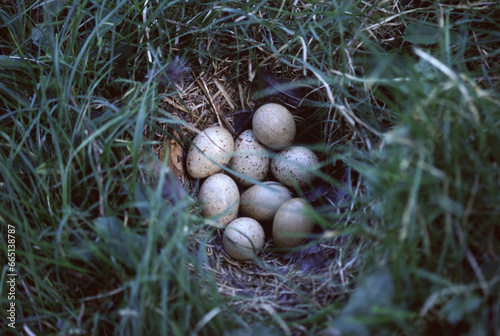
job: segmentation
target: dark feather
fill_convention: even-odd
[[[300,105],[307,93],[304,87],[297,83],[291,80],[278,78],[265,70],[261,69],[260,74],[260,86],[261,90],[257,91],[254,96],[255,99],[262,99],[268,102],[271,100],[276,100],[291,107],[296,108]]]
[[[155,72],[152,70],[149,71],[147,77],[155,77],[157,76],[159,84],[167,87],[173,85],[182,84],[189,76],[190,68],[187,64],[186,60],[178,56],[177,56],[168,63],[162,71]]]
[[[238,111],[231,114],[233,118],[233,127],[234,133],[238,135],[244,131],[251,128],[251,122],[255,111],[253,110],[246,110],[242,111]]]

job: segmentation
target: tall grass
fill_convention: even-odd
[[[140,334],[151,328],[161,334],[184,334],[195,326],[208,312],[219,304],[216,292],[208,285],[203,289],[199,284],[208,280],[200,266],[200,259],[189,246],[188,238],[195,229],[192,223],[201,221],[179,208],[173,207],[161,198],[161,188],[153,189],[137,182],[145,164],[141,159],[141,153],[150,151],[155,142],[143,137],[144,130],[153,126],[150,116],[158,106],[158,93],[151,81],[142,83],[134,79],[136,56],[145,54],[146,44],[139,46],[137,42],[143,34],[135,24],[145,27],[134,4],[123,1],[118,3],[66,2],[52,3],[34,2],[3,8],[4,36],[11,37],[3,41],[2,86],[3,93],[2,122],[2,233],[8,223],[16,228],[17,274],[17,329],[36,334]],[[205,327],[204,334],[221,327],[217,316],[212,322],[219,327]],[[120,49],[136,49],[135,54],[124,55]],[[207,290],[211,299],[199,300]],[[2,323],[3,333],[14,331]]]
[[[2,263],[1,292],[2,312],[9,302],[6,295],[6,245],[8,224],[16,228],[16,330],[1,322],[0,333],[48,335],[88,334],[229,335],[249,334],[256,330],[270,334],[445,334],[488,335],[500,330],[499,271],[499,176],[500,102],[498,95],[500,28],[495,16],[500,10],[494,3],[453,4],[437,1],[420,3],[344,1],[326,2],[219,1],[214,3],[166,1],[57,1],[2,2],[0,9],[0,112],[0,219],[2,230]],[[160,107],[165,97],[176,99],[189,111],[189,105],[173,86],[166,90],[150,75],[176,56],[183,56],[192,67],[191,82],[211,70],[241,86],[246,95],[237,104],[242,111],[270,97],[251,96],[260,87],[248,85],[251,76],[257,81],[266,73],[295,80],[307,94],[295,110],[302,139],[321,153],[324,183],[340,185],[346,197],[333,208],[327,201],[317,205],[316,218],[322,230],[310,245],[329,246],[340,251],[331,255],[328,285],[338,289],[321,299],[306,297],[308,291],[295,287],[309,305],[289,308],[287,301],[257,302],[244,314],[236,308],[245,295],[226,297],[213,271],[217,239],[204,224],[189,195],[182,203],[162,198],[164,174],[157,176],[148,161],[163,143],[199,117],[193,110],[182,119]],[[287,286],[293,286],[287,277],[264,262],[261,267]],[[209,122],[202,119],[195,126],[201,128]],[[196,184],[189,191],[195,196]]]

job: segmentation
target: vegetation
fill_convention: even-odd
[[[339,335],[492,335],[500,331],[500,168],[500,93],[500,6],[494,1],[459,2],[449,1],[220,1],[214,2],[146,0],[20,0],[0,3],[0,139],[1,311],[0,334],[53,335]],[[259,260],[240,264],[223,253],[220,232],[210,227],[198,213],[195,200],[199,182],[190,179],[178,168],[186,194],[173,192],[171,153],[188,146],[196,131],[218,122],[231,129],[249,117],[247,112],[265,101],[280,101],[296,114],[300,140],[320,154],[323,168],[313,189],[303,191],[316,208],[312,215],[319,227],[307,244],[285,255],[273,250],[271,241]],[[190,74],[176,85],[168,82],[168,62],[184,67],[184,59]],[[15,330],[9,326],[7,310],[14,301],[16,309]],[[7,246],[15,244],[15,269],[9,267]],[[16,273],[15,301],[8,280]]]

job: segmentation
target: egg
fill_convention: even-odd
[[[265,235],[262,226],[254,219],[246,217],[241,217],[228,224],[224,231],[223,238],[223,246],[226,252],[233,258],[239,260],[248,260],[254,258],[260,251],[263,248]]]
[[[260,222],[272,221],[277,210],[284,202],[292,198],[291,192],[283,185],[277,182],[272,181],[268,181],[251,187],[241,194],[240,201],[240,209],[242,216],[250,217]]]
[[[234,147],[234,153],[228,166],[237,173],[261,182],[267,176],[269,165],[269,155],[265,147],[256,137],[252,130],[246,130],[236,139]],[[254,183],[233,173],[233,177],[236,182],[243,186],[250,186]]]
[[[272,232],[275,246],[279,248],[289,248],[297,246],[303,242],[307,236],[307,235],[311,233],[314,227],[314,223],[307,217],[306,212],[309,207],[309,205],[307,201],[301,198],[292,198],[282,204],[274,216]]]
[[[215,226],[222,228],[235,219],[238,213],[240,198],[239,191],[237,185],[229,176],[218,173],[207,178],[200,187],[198,198],[201,204],[202,217],[213,219],[215,220]]]
[[[252,119],[252,127],[257,138],[265,145],[274,149],[282,149],[291,145],[294,140],[296,132],[296,125],[292,114],[284,106],[273,103],[262,105],[262,106],[256,110]]]
[[[271,162],[270,166],[273,174],[277,180],[287,186],[293,186],[296,184],[303,186],[313,181],[315,176],[314,172],[317,168],[319,160],[315,153],[306,147],[300,146],[292,146],[280,152]]]
[[[186,162],[186,167],[190,176],[194,178],[205,178],[222,170],[221,166],[224,166],[228,164],[234,150],[234,141],[230,132],[222,127],[214,126],[205,129],[195,137],[188,151]]]

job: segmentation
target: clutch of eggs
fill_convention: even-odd
[[[295,138],[296,128],[293,116],[286,108],[278,104],[265,104],[255,111],[252,121],[253,129],[242,132],[235,142],[229,130],[219,126],[208,127],[194,138],[188,152],[186,163],[187,170],[190,176],[197,179],[205,179],[200,188],[199,197],[202,215],[219,228],[224,228],[223,245],[228,254],[237,260],[247,260],[256,256],[264,244],[264,233],[261,223],[272,223],[275,245],[283,249],[299,245],[311,231],[314,225],[306,216],[305,211],[309,206],[305,199],[295,198],[287,187],[303,186],[312,182],[319,160],[315,153],[305,147],[292,145]],[[267,178],[269,168],[278,182],[272,181],[261,182]],[[220,172],[226,164],[232,170],[230,175]],[[270,161],[271,152],[267,149],[282,150]],[[249,188],[240,195],[237,184]],[[237,218],[239,212],[242,217]]]

